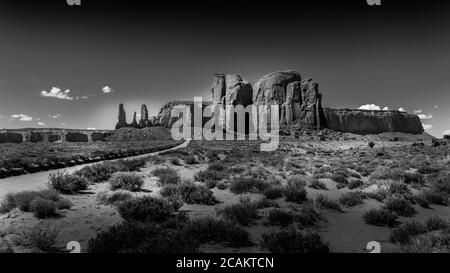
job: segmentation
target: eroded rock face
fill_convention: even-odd
[[[302,103],[300,107],[300,111],[299,122],[303,127],[310,129],[318,129],[326,127],[325,120],[323,112],[322,103],[322,96],[319,92],[319,85],[315,82],[310,79],[308,79],[301,82],[300,88],[301,92],[301,99]]]
[[[160,126],[168,128],[172,127],[173,123],[183,116],[181,112],[178,117],[171,117],[172,108],[173,109],[176,107],[189,107],[191,113],[194,113],[194,101],[175,101],[171,102],[165,104],[160,110],[158,114],[154,119],[154,126]],[[203,102],[202,107],[202,112],[205,107],[212,104],[212,102]],[[202,120],[202,126],[211,118],[205,116]],[[191,115],[191,125],[194,126],[194,115]]]
[[[327,127],[336,131],[353,133],[358,134],[377,134],[387,132],[398,132],[414,134],[420,134],[424,132],[420,119],[415,115],[409,114],[405,112],[395,111],[373,111],[363,110],[341,109],[336,109],[324,108],[324,115]]]
[[[225,103],[228,105],[241,105],[245,107],[248,105],[252,104],[252,98],[253,90],[251,85],[248,81],[244,81],[239,75],[227,75],[226,80],[226,90]]]
[[[87,142],[89,141],[89,137],[88,135],[84,133],[72,132],[68,132],[66,135],[66,141],[71,142]]]
[[[139,127],[142,128],[148,127],[149,125],[149,118],[147,106],[144,104],[142,104],[141,109],[141,119],[139,123]]]
[[[301,77],[298,72],[289,70],[290,71],[284,71],[271,73],[264,76],[255,83],[253,89],[253,103],[269,103],[276,102],[281,105],[285,102],[286,89],[289,84],[295,82],[301,81]]]
[[[226,94],[226,75],[222,73],[215,73],[213,77],[213,82],[211,90],[213,102],[216,103],[224,103],[224,98]]]
[[[118,128],[128,127],[128,125],[126,121],[126,113],[124,109],[124,105],[121,103],[120,105],[119,103],[118,117],[118,121],[115,127],[117,131]]]
[[[138,122],[137,121],[137,114],[135,111],[133,115],[133,120],[131,124],[131,127],[138,128],[139,126]]]
[[[7,132],[3,133],[0,133],[0,143],[22,143],[23,141],[23,135],[19,133],[16,133]]]

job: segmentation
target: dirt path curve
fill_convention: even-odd
[[[13,193],[28,190],[38,190],[45,189],[47,185],[49,174],[53,171],[45,171],[36,173],[23,175],[15,177],[11,177],[0,180],[0,201],[3,197],[3,196],[9,193]],[[183,143],[177,146],[164,150],[147,154],[144,154],[125,158],[125,160],[130,159],[137,159],[142,157],[153,156],[157,155],[163,152],[179,149],[187,147],[190,141],[188,140]],[[86,166],[102,162],[104,161],[94,163],[90,163],[59,169],[59,171],[65,171],[72,172],[80,169]],[[120,159],[115,159],[113,160],[104,160],[107,161],[114,161]]]

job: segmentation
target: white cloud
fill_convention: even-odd
[[[365,104],[367,105],[363,105],[358,108],[358,109],[363,110],[376,110],[380,111],[381,110],[385,111],[389,111],[389,108],[388,107],[384,107],[383,110],[380,106],[373,104]]]
[[[108,86],[104,86],[102,89],[102,91],[104,94],[108,94],[114,92],[114,90]]]
[[[378,106],[374,104],[365,104],[367,105],[363,105],[358,108],[358,109],[363,110],[380,110],[382,109]]]
[[[90,98],[86,95],[85,95],[80,98],[82,99],[88,99]]]
[[[47,115],[50,117],[54,119],[57,119],[61,117],[61,114],[54,114],[52,115]]]
[[[423,124],[422,122],[422,125],[425,131],[429,131],[433,129],[433,125],[427,124]]]
[[[53,88],[48,92],[44,90],[45,91],[41,91],[41,96],[44,97],[48,97],[66,100],[72,100],[75,99],[68,94],[70,94],[70,90],[68,89],[64,91],[63,91],[59,88],[55,87],[51,87]]]
[[[397,110],[401,112],[405,112],[407,111],[403,108],[401,107]]]
[[[11,118],[14,119],[18,119],[20,121],[24,122],[28,122],[33,120],[33,118],[27,115],[23,114],[15,114],[11,115]]]
[[[424,111],[420,109],[419,110],[415,110],[414,113],[416,114],[420,114]]]
[[[446,130],[448,131],[445,131],[441,134],[446,135],[450,135],[450,130]]]
[[[47,125],[43,122],[38,122],[38,125],[41,126],[45,126]]]
[[[62,126],[66,126],[67,124],[64,122],[61,123]]]
[[[439,108],[439,105],[436,105],[432,108],[437,109]]]
[[[97,130],[97,128],[91,127],[87,128],[85,129],[87,130]]]
[[[425,114],[419,114],[418,117],[423,120],[428,120],[433,118],[432,114],[427,114],[429,115]]]

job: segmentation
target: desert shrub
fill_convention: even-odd
[[[317,179],[313,179],[311,183],[310,182],[309,187],[317,190],[327,190],[327,188],[325,184],[325,183],[322,182]]]
[[[385,200],[384,207],[389,210],[396,213],[397,215],[405,217],[409,217],[414,216],[417,212],[410,202],[404,198],[399,196],[392,196]]]
[[[225,171],[227,169],[225,165],[222,163],[218,161],[217,161],[215,162],[214,162],[208,165],[208,169],[206,170],[213,171]]]
[[[424,175],[417,173],[409,173],[405,172],[403,176],[403,182],[406,184],[415,184],[422,185],[424,182]]]
[[[378,189],[372,192],[366,193],[366,197],[372,199],[376,200],[380,202],[382,202],[387,198],[388,198],[390,194],[388,190],[384,188],[378,188]]]
[[[182,165],[180,159],[177,157],[172,157],[174,158],[170,158],[169,160],[171,164],[178,166]]]
[[[397,220],[398,216],[393,212],[384,208],[380,208],[382,209],[373,209],[365,212],[362,216],[365,223],[369,225],[380,226],[384,226],[393,227],[397,224]]]
[[[115,190],[119,189],[131,191],[137,191],[141,190],[142,185],[143,186],[144,182],[143,178],[138,174],[130,172],[118,172],[113,174],[109,181],[110,185],[110,189],[114,191]]]
[[[121,216],[124,220],[131,221],[152,221],[159,222],[163,221],[169,217],[173,213],[173,209],[171,205],[166,201],[162,199],[153,197],[146,196],[144,197],[135,198],[123,202],[118,205],[118,211]]]
[[[158,184],[162,186],[169,184],[176,184],[180,183],[181,179],[176,170],[169,168],[158,168],[154,170],[153,169],[152,174],[155,176],[159,178]]]
[[[147,160],[146,158],[140,158],[136,159],[123,159],[118,161],[112,162],[108,162],[111,164],[115,164],[117,169],[117,171],[124,172],[137,172],[141,170],[141,168],[145,167]]]
[[[293,215],[288,212],[278,209],[274,209],[269,212],[268,219],[268,223],[272,226],[280,226],[285,227],[292,224],[293,222]]]
[[[64,200],[59,194],[59,193],[53,190],[44,190],[40,191],[26,191],[14,193],[7,194],[1,205],[2,213],[8,212],[16,207],[25,212],[30,212],[31,203],[34,199],[39,198],[53,202],[57,203]]]
[[[311,203],[305,203],[298,214],[294,216],[294,221],[298,223],[302,228],[313,228],[318,226],[318,222],[322,220],[322,216],[319,210]]]
[[[388,187],[388,191],[390,195],[406,195],[411,194],[411,192],[406,184],[405,184],[401,182],[392,182],[394,183],[390,183]]]
[[[64,198],[60,198],[62,199],[56,202],[56,206],[58,210],[70,209],[73,205],[73,203],[69,200]]]
[[[233,180],[230,185],[230,191],[235,194],[252,193],[260,193],[267,189],[270,185],[267,183],[261,180],[254,178],[238,177]]]
[[[423,224],[415,221],[409,222],[404,223],[391,231],[390,240],[392,243],[409,244],[413,242],[416,236],[426,233],[447,229],[450,227],[450,223],[446,220],[438,217],[431,217]]]
[[[298,182],[294,182],[291,180],[289,180],[287,185],[285,186],[284,191],[284,195],[286,199],[286,201],[300,204],[307,200],[307,191],[305,188],[304,184],[297,181]]]
[[[375,143],[371,141],[371,142],[368,143],[368,147],[370,148],[374,148],[375,147]]]
[[[429,180],[431,180],[430,183],[432,188],[436,191],[441,192],[445,194],[450,195],[450,175],[447,175],[441,174],[430,178]]]
[[[198,243],[194,237],[184,235],[177,229],[169,229],[153,223],[129,222],[125,222],[111,227],[109,230],[101,232],[94,238],[89,241],[88,246],[88,252],[93,253],[193,253],[198,252]]]
[[[382,167],[374,171],[371,175],[371,179],[380,180],[388,180],[401,181],[406,173],[405,170],[398,168],[392,168]]]
[[[441,169],[427,165],[422,165],[424,166],[420,166],[417,171],[420,174],[430,174],[439,173]]]
[[[420,194],[421,197],[429,202],[429,203],[437,205],[448,206],[449,198],[450,197],[446,194],[441,192],[439,192],[433,189],[431,190],[427,190]]]
[[[344,194],[339,198],[339,202],[343,205],[347,207],[352,207],[357,206],[364,203],[365,195],[363,192],[357,191],[355,192],[348,192]]]
[[[348,184],[348,182],[347,177],[341,174],[332,174],[330,177],[330,179],[337,183],[342,185],[344,186]]]
[[[185,163],[189,165],[193,165],[198,163],[196,157],[193,155],[188,155],[187,157],[186,155],[185,162]]]
[[[10,193],[6,195],[0,204],[0,214],[8,213],[9,211],[13,210],[16,206],[15,195],[11,193]]]
[[[97,197],[97,201],[101,204],[106,205],[116,205],[122,202],[132,199],[133,197],[131,193],[124,191],[110,191],[108,192],[103,192],[99,193]]]
[[[272,200],[280,198],[283,196],[283,188],[279,186],[271,186],[266,189],[265,189],[263,193],[265,196],[267,198]]]
[[[194,180],[197,181],[201,182],[214,181],[220,181],[229,177],[227,173],[215,170],[211,170],[207,169],[209,170],[201,171],[197,172],[194,177]]]
[[[430,203],[428,199],[426,198],[425,197],[423,194],[418,194],[420,195],[416,195],[412,198],[414,198],[414,202],[421,206],[421,207],[426,208],[430,208]]]
[[[73,174],[84,178],[88,180],[91,183],[98,183],[109,180],[111,177],[113,173],[120,171],[117,165],[112,162],[105,162],[101,163],[98,163],[87,166],[79,170],[74,172]]]
[[[329,248],[328,244],[323,242],[322,238],[316,233],[309,232],[307,233],[299,232],[293,230],[289,231],[274,232],[269,234],[263,234],[262,239],[261,246],[266,249],[273,253],[329,253]]]
[[[196,184],[190,181],[184,181],[178,185],[178,192],[184,201],[189,204],[213,205],[218,203],[217,199],[214,197],[213,192],[206,187],[205,186]]]
[[[258,209],[273,208],[279,207],[279,205],[273,200],[269,199],[265,197],[263,197],[263,198],[257,201],[256,200],[256,205]]]
[[[322,194],[320,194],[315,198],[315,202],[316,206],[320,208],[332,210],[338,212],[343,212],[343,210],[338,202],[335,201],[330,199],[326,196]]]
[[[196,238],[201,244],[210,243],[225,243],[233,247],[245,247],[253,245],[249,233],[245,230],[234,223],[229,221],[225,221],[221,219],[216,219],[209,217],[191,220],[183,229],[182,233],[190,237]]]
[[[53,217],[57,215],[57,207],[56,203],[50,200],[41,198],[42,197],[36,197],[30,202],[30,206],[29,211],[32,212],[35,217],[42,219],[42,218],[46,218]]]
[[[450,227],[450,223],[449,221],[439,217],[435,216],[433,217],[431,217],[425,221],[425,225],[428,232],[438,230],[445,229]]]
[[[419,235],[415,237],[409,244],[402,246],[401,250],[406,253],[449,253],[450,245],[450,229],[445,229],[440,231]]]
[[[65,172],[52,172],[49,176],[49,188],[56,190],[64,194],[72,194],[77,193],[84,190],[88,190],[89,181],[83,177]]]
[[[253,202],[246,201],[242,202],[243,201],[239,202],[239,203],[227,206],[222,209],[219,213],[221,215],[227,220],[246,226],[252,224],[256,220],[260,218],[258,212],[257,204]]]
[[[348,188],[351,190],[362,187],[364,184],[364,182],[362,180],[358,179],[354,180],[353,180],[348,183]]]
[[[410,242],[411,238],[420,234],[427,233],[426,226],[418,222],[414,221],[411,222],[407,222],[392,230],[389,238],[390,242],[395,243],[406,244]]]
[[[55,250],[55,245],[57,242],[57,238],[59,234],[59,228],[53,227],[49,224],[44,224],[40,223],[27,230],[21,232],[18,242],[21,245],[31,248],[37,249],[44,252],[47,252]]]

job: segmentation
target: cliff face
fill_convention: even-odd
[[[398,111],[374,111],[345,109],[336,109],[324,108],[324,116],[327,128],[337,131],[359,134],[377,134],[387,132],[398,132],[414,134],[420,134],[425,132],[418,116]]]

